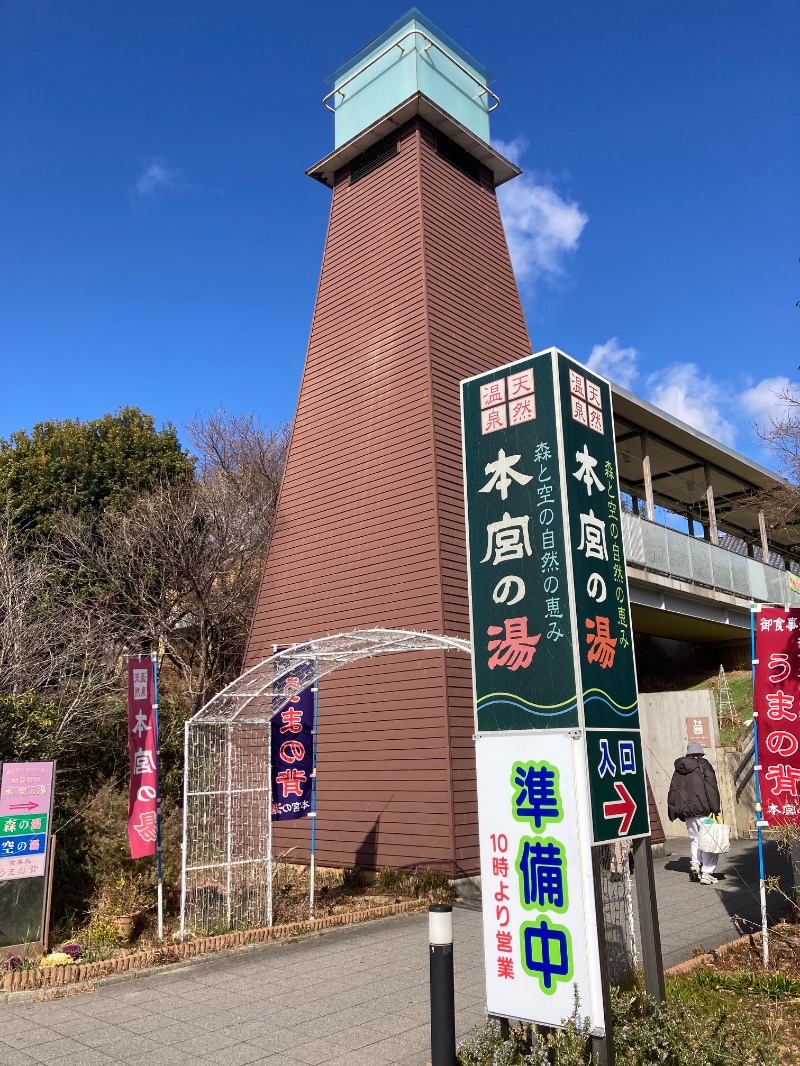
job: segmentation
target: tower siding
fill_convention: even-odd
[[[307,358],[278,512],[246,655],[246,666],[270,656],[273,646],[360,628],[383,626],[468,636],[468,619],[458,380],[531,351],[489,172],[481,169],[479,184],[436,154],[434,130],[416,118],[399,131],[398,154],[352,185],[347,167],[337,175]],[[454,875],[477,873],[478,863],[471,676],[468,659],[454,654],[391,654],[343,669],[323,680],[320,690],[317,856],[321,865],[436,867]],[[307,860],[310,824],[301,821],[276,825],[276,849],[296,861]]]

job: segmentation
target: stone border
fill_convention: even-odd
[[[95,963],[49,966],[14,971],[4,974],[0,990],[5,993],[53,988],[94,981],[114,975],[176,963],[195,957],[268,942],[410,912],[429,905],[427,900],[413,900],[400,903],[390,904],[279,926],[257,928],[180,942]]]
[[[761,939],[761,931],[747,934],[735,940],[678,964],[665,971],[669,976],[685,976],[707,964],[712,963],[720,956],[726,954],[733,949],[741,945],[754,942],[759,943]]]

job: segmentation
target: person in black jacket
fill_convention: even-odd
[[[714,872],[718,859],[718,854],[701,851],[697,845],[702,820],[711,814],[719,815],[721,809],[719,791],[714,769],[704,756],[704,750],[698,742],[692,741],[688,746],[686,755],[675,760],[675,770],[670,785],[668,797],[668,816],[671,821],[679,819],[685,822],[691,843],[691,860],[690,879],[705,884],[713,884],[717,882]]]

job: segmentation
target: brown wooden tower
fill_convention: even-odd
[[[345,631],[379,626],[469,636],[458,380],[532,352],[498,209],[495,187],[520,172],[489,146],[488,113],[496,102],[488,87],[489,72],[417,12],[412,11],[336,72],[330,104],[335,109],[337,148],[308,173],[333,189],[332,206],[308,351],[276,522],[248,644],[245,667],[271,656],[273,644],[289,644]],[[342,670],[322,682],[319,701],[317,859],[320,864],[436,868],[456,877],[478,873],[471,678],[468,657],[430,653],[388,655]],[[305,821],[276,826],[276,851],[294,847],[291,858],[307,859],[309,824]]]

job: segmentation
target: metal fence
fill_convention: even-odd
[[[785,571],[669,528],[628,513],[622,513],[626,561],[642,568],[757,601],[775,603],[800,603],[800,595],[790,588]]]
[[[627,987],[632,984],[638,963],[637,933],[634,904],[634,890],[631,864],[632,842],[626,840],[602,846],[600,869],[601,873],[601,893],[603,906],[605,947],[610,980],[612,985]]]
[[[286,648],[242,674],[185,723],[183,853],[181,907],[181,936],[188,930],[207,934],[272,923],[271,719],[286,707],[295,689],[287,690],[284,683],[290,674],[302,689],[341,667],[382,653],[435,651],[471,654],[468,640],[412,631],[372,629],[340,634]]]

